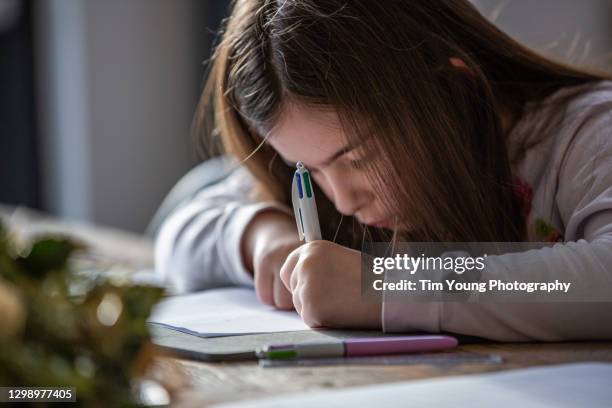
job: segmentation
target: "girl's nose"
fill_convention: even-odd
[[[337,210],[341,213],[348,216],[353,215],[366,205],[368,199],[366,193],[353,187],[348,181],[340,180],[331,183],[334,204]]]

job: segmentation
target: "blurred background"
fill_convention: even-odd
[[[229,0],[0,0],[0,203],[35,208],[65,219],[83,220],[142,233],[164,197],[180,177],[199,162],[190,133],[191,121],[202,85],[216,30],[228,11]],[[557,59],[611,71],[612,64],[612,0],[473,0],[474,4],[503,30],[527,45]]]

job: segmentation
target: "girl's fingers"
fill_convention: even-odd
[[[298,290],[294,290],[292,293],[292,299],[293,305],[297,313],[301,316],[302,316],[302,306],[301,297]]]
[[[254,275],[256,294],[259,299],[262,303],[274,306],[275,302],[273,285],[274,287],[274,274],[266,268],[267,269],[258,270]]]
[[[298,285],[299,277],[299,273],[296,273],[296,271],[297,263],[295,267],[294,265],[294,268],[290,278],[290,284],[289,284],[292,293],[295,292]]]
[[[293,271],[299,259],[300,252],[300,248],[298,248],[291,252],[285,261],[281,268],[280,273],[280,277],[287,290],[293,292],[293,289],[291,285],[291,278],[293,274]]]
[[[273,293],[275,306],[280,309],[288,310],[292,310],[294,308],[292,299],[292,295],[289,291],[285,286],[279,277],[275,277],[273,282]]]

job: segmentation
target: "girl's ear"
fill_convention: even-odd
[[[467,66],[463,60],[457,57],[450,57],[449,60],[451,64],[452,65],[456,68],[467,71],[467,72],[471,72],[470,68]]]

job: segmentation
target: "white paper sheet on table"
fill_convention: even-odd
[[[362,387],[354,387],[336,390],[290,394],[272,398],[214,405],[214,408],[279,408],[290,407],[294,408],[323,406],[328,408],[403,407],[429,407],[438,408],[481,407],[511,408],[610,407],[612,402],[612,363],[582,363],[520,369],[498,373],[476,374],[438,379],[422,380]]]
[[[160,302],[155,308],[149,319],[149,323],[159,324],[188,333],[204,337],[209,337],[263,333],[308,330],[309,328],[302,320],[298,314],[292,311],[280,311],[259,302],[253,290],[246,288],[219,288],[191,294],[172,296]]]

